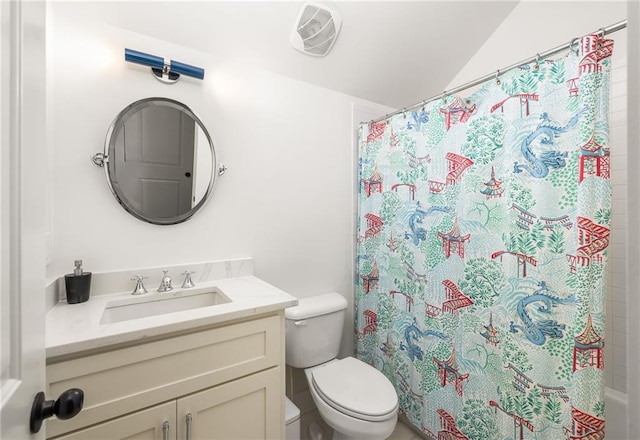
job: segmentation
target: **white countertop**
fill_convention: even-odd
[[[217,288],[230,299],[228,303],[107,324],[100,324],[104,308],[111,302],[133,298],[130,292],[93,296],[85,303],[76,304],[58,303],[46,315],[46,358],[57,357],[108,346],[161,335],[253,316],[279,310],[297,305],[298,299],[253,276],[242,276],[198,283],[194,289],[175,288],[171,292],[159,293],[153,290],[136,298],[149,298],[156,296],[178,295],[189,290],[212,288]]]

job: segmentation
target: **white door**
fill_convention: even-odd
[[[167,106],[149,106],[130,116],[125,123],[116,143],[116,177],[118,184],[129,200],[132,206],[146,216],[158,219],[172,218],[182,215],[190,210],[194,204],[193,195],[194,154],[196,147],[196,123],[191,117],[174,108]]]
[[[45,2],[0,2],[0,204],[0,368],[0,438],[8,440],[31,438],[44,438],[44,429],[37,435],[30,435],[29,418],[32,402],[36,393],[44,390],[45,380],[44,292],[45,272],[44,233],[44,188],[42,176],[46,175],[45,116]]]

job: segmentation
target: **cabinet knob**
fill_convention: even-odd
[[[30,427],[31,433],[36,433],[40,430],[43,420],[54,415],[58,418],[64,420],[72,418],[80,412],[83,406],[84,394],[83,390],[76,388],[72,388],[63,392],[57,400],[45,400],[44,392],[37,393],[33,401],[30,418]]]

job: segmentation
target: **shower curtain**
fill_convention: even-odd
[[[429,437],[440,440],[463,439],[492,440],[515,439],[604,439],[604,342],[606,266],[611,221],[608,110],[610,60],[614,42],[594,33],[576,41],[566,55],[531,63],[497,76],[469,97],[449,96],[381,121],[362,125],[359,134],[359,207],[357,231],[357,274],[355,324],[357,357],[381,370],[397,388],[400,413]]]

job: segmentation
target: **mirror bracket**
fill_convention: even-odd
[[[93,154],[91,157],[93,164],[99,167],[104,167],[104,163],[108,162],[108,156],[103,153],[99,152],[100,153]]]
[[[220,164],[219,168],[218,169],[218,175],[221,176],[226,172],[228,168],[223,164]]]

